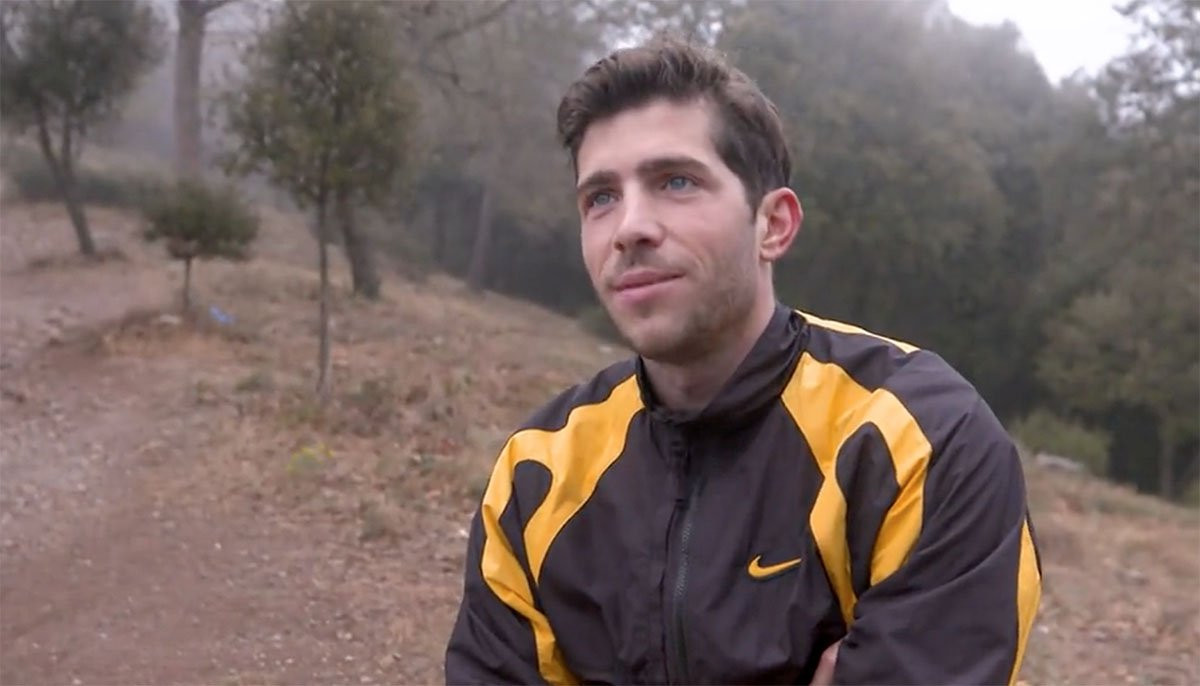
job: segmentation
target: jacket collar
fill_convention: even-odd
[[[653,394],[643,359],[638,355],[636,362],[636,373],[643,403],[653,419],[671,424],[699,429],[710,428],[733,428],[745,422],[779,397],[788,381],[807,337],[807,329],[801,316],[793,310],[777,302],[773,314],[764,331],[731,377],[708,405],[699,411],[681,412],[672,410],[660,404]]]

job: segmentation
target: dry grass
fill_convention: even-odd
[[[58,269],[82,266],[93,266],[107,262],[128,262],[129,258],[120,248],[112,247],[98,249],[95,256],[86,256],[78,253],[51,255],[42,255],[31,259],[28,264],[28,270],[35,271],[49,269]]]
[[[1200,681],[1200,598],[1197,594],[1200,564],[1200,512],[1171,505],[1089,477],[1062,474],[1027,467],[1031,504],[1041,548],[1045,585],[1043,603],[1024,674],[1028,681],[1047,684],[1070,683],[1188,684]]]

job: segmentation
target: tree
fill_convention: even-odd
[[[1094,85],[1105,127],[1100,133],[1108,151],[1094,173],[1090,197],[1065,214],[1065,232],[1056,250],[1057,278],[1048,282],[1061,288],[1054,301],[1067,303],[1047,325],[1048,345],[1040,359],[1041,378],[1065,405],[1100,415],[1125,407],[1148,414],[1155,422],[1160,453],[1147,463],[1157,462],[1157,491],[1168,498],[1176,495],[1177,458],[1200,438],[1196,418],[1200,413],[1200,222],[1195,208],[1200,207],[1200,50],[1200,3],[1195,0],[1133,0],[1120,9],[1142,28],[1129,53],[1113,61]],[[1081,144],[1095,147],[1097,135]]]
[[[320,332],[317,392],[323,404],[328,399],[330,347],[329,332],[329,279],[328,274],[329,212],[337,202],[358,202],[381,207],[409,162],[410,125],[417,112],[402,73],[381,2],[334,3],[319,2],[288,2],[276,8],[263,34],[247,49],[244,60],[247,71],[243,86],[227,94],[227,127],[239,146],[228,156],[229,169],[239,174],[263,171],[271,182],[286,190],[301,207],[314,210],[320,275]]]
[[[208,15],[231,2],[233,0],[177,0],[178,32],[176,42],[174,94],[174,127],[176,147],[176,167],[178,176],[194,175],[199,171],[202,154],[202,122],[199,96],[204,43]]]
[[[437,163],[423,170],[426,183],[433,183],[422,199],[442,220],[433,222],[432,254],[443,258],[447,247],[462,245],[465,278],[472,290],[483,291],[516,265],[500,247],[508,242],[501,232],[514,229],[538,239],[555,232],[577,232],[566,162],[553,137],[555,109],[564,89],[599,52],[601,28],[598,22],[581,20],[578,8],[568,3],[517,3],[474,29],[471,40],[442,46],[437,64],[445,68],[422,74],[431,113],[425,123],[429,138],[442,142],[433,152]],[[446,233],[461,223],[467,230],[447,241]],[[453,69],[453,87],[447,87],[440,75]],[[520,39],[525,34],[545,37],[534,44]],[[515,137],[513,131],[529,132],[527,136]]]
[[[793,163],[792,183],[805,206],[805,226],[787,257],[775,267],[775,284],[782,300],[827,316],[848,320],[940,352],[969,378],[1002,416],[1025,414],[1034,377],[1025,361],[1034,354],[1037,328],[1023,319],[1030,293],[1027,284],[1041,266],[1043,225],[1034,162],[1054,93],[1032,57],[1019,51],[1019,35],[1012,26],[974,27],[944,12],[944,3],[923,0],[903,3],[749,3],[727,6],[724,28],[716,43],[774,99],[785,121]]]
[[[161,55],[162,24],[149,4],[136,0],[107,0],[101,3],[87,0],[7,1],[0,10],[0,98],[3,102],[5,124],[20,133],[34,128],[39,148],[61,192],[82,254],[94,257],[96,249],[76,187],[76,163],[89,128],[106,119],[133,90],[140,78],[152,68]]]
[[[690,40],[696,40],[709,45],[715,43],[724,28],[726,13],[732,8],[737,8],[741,3],[718,0],[580,0],[579,4],[583,9],[579,14],[586,19],[594,21],[608,44],[642,41],[661,31],[667,31]]]
[[[185,315],[190,311],[192,262],[197,259],[214,259],[243,260],[248,257],[248,249],[258,234],[259,219],[231,186],[213,187],[194,179],[182,179],[168,192],[148,202],[143,210],[147,225],[143,238],[150,242],[164,240],[170,258],[184,262],[184,284],[182,292],[182,305]]]
[[[398,44],[399,56],[406,71],[417,73],[436,86],[443,95],[453,92],[467,94],[464,77],[454,56],[456,44],[468,42],[463,39],[486,29],[503,17],[512,4],[512,0],[503,0],[499,2],[483,3],[406,2],[386,5],[391,26],[403,39]],[[372,241],[361,225],[353,202],[344,196],[335,199],[337,222],[350,264],[354,293],[372,299],[379,297],[381,280],[376,266]],[[480,235],[487,236],[491,225],[491,188],[485,185],[483,203],[478,216]],[[489,66],[484,62],[480,67],[486,70]]]

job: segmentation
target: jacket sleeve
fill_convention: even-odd
[[[445,652],[445,678],[447,684],[541,684],[571,681],[548,620],[537,603],[524,544],[519,482],[523,466],[516,455],[518,451],[511,440],[499,457],[480,506],[474,516],[468,542],[461,605]]]
[[[962,410],[942,413],[953,420],[933,421],[925,470],[912,469],[897,477],[897,495],[880,525],[874,543],[869,585],[857,597],[850,626],[839,650],[834,677],[835,684],[1014,684],[1041,595],[1041,574],[1028,513],[1022,469],[1014,444],[981,399]],[[890,516],[907,507],[921,515]],[[876,563],[890,559],[897,560],[882,570]],[[906,552],[896,557],[897,546]]]
[[[469,538],[462,600],[447,648],[445,659],[446,684],[525,684],[546,683],[538,671],[534,636],[528,619],[516,609],[504,603],[487,581],[483,567],[483,553],[486,537],[482,520],[484,513],[482,507],[474,519]]]

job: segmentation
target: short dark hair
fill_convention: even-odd
[[[714,106],[718,119],[713,135],[714,145],[721,159],[743,181],[751,208],[755,208],[766,192],[789,184],[790,160],[777,107],[767,98],[747,75],[734,67],[713,49],[663,34],[640,46],[616,51],[592,65],[580,78],[569,86],[557,110],[557,126],[560,143],[570,151],[572,165],[578,174],[577,156],[587,128],[593,123],[658,98],[665,98],[673,102],[707,101]]]

